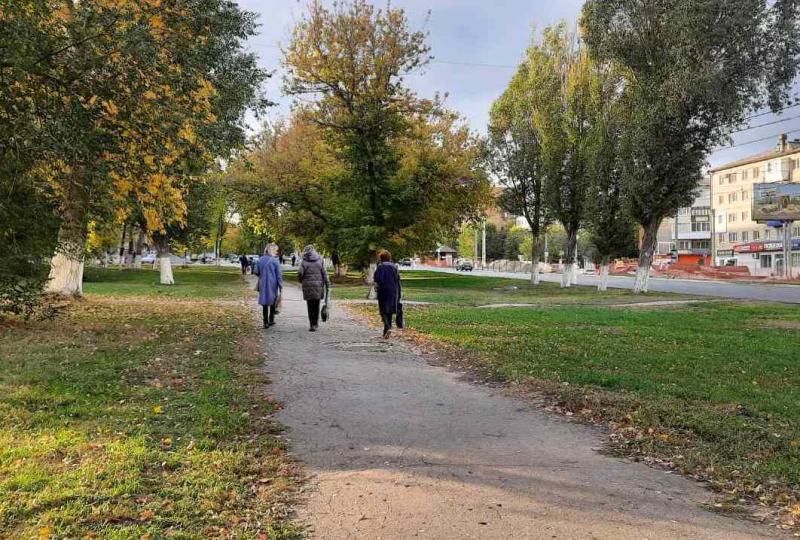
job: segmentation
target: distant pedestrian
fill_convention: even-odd
[[[296,255],[294,252],[291,257],[291,266],[294,267],[295,267],[296,263]]]
[[[267,245],[264,254],[253,266],[252,273],[258,277],[259,304],[262,306],[263,322],[264,329],[274,325],[277,306],[282,292],[282,273],[280,265],[276,256],[278,247],[275,243]]]
[[[248,257],[244,254],[240,255],[239,260],[241,267],[241,271],[243,275],[245,275],[250,265]]]
[[[302,260],[298,272],[298,278],[302,285],[303,297],[307,304],[308,314],[310,326],[309,330],[313,332],[317,331],[320,312],[320,303],[325,297],[326,292],[330,285],[329,277],[325,268],[323,259],[316,251],[313,246],[309,245],[303,249]]]
[[[389,251],[383,250],[379,256],[381,262],[377,267],[374,274],[374,280],[377,291],[377,296],[380,312],[384,327],[383,332],[383,337],[388,338],[391,334],[393,316],[397,315],[402,293],[400,274],[398,268],[392,261],[392,257]]]

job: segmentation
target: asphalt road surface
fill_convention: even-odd
[[[764,284],[720,281],[655,278],[651,278],[649,282],[649,291],[654,292],[664,292],[725,298],[790,303],[800,303],[800,285]],[[524,273],[497,272],[485,270],[476,270],[468,274],[526,280],[530,280],[530,274]],[[634,278],[626,276],[609,276],[608,286],[614,288],[632,289],[634,284]],[[580,275],[578,279],[578,285],[596,286],[598,277],[593,275]],[[562,274],[552,273],[540,274],[542,281],[556,282],[560,283]],[[443,268],[420,266],[413,270],[430,270],[451,273],[462,273],[448,268]]]
[[[570,422],[493,388],[464,380],[464,376],[431,365],[400,341],[380,339],[377,331],[335,309],[331,320],[314,333],[309,333],[305,304],[297,287],[287,285],[277,325],[264,331],[265,368],[272,380],[271,388],[283,406],[276,419],[288,427],[286,435],[291,452],[305,464],[311,479],[307,496],[298,503],[299,519],[310,526],[312,538],[331,539],[598,539],[734,539],[783,537],[776,529],[712,513],[701,506],[712,501],[712,494],[696,482],[637,463],[605,456],[597,451],[605,439],[601,430]]]

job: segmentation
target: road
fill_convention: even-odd
[[[287,285],[277,325],[264,331],[265,368],[272,381],[271,389],[283,406],[276,419],[288,428],[286,436],[291,452],[304,463],[312,481],[307,495],[298,507],[299,519],[311,527],[314,539],[550,539],[585,538],[608,539],[734,539],[783,537],[774,529],[709,512],[700,506],[711,501],[711,493],[693,481],[639,464],[603,455],[596,450],[603,445],[604,432],[549,413],[533,403],[522,401],[428,362],[400,341],[379,339],[377,331],[339,311],[315,333],[310,333],[299,290]]]
[[[792,303],[800,303],[800,285],[767,284],[679,279],[650,278],[649,291],[656,292],[681,293],[691,295],[738,299]],[[501,277],[524,280],[530,280],[530,274],[491,271],[485,270],[475,270],[471,274],[493,277]],[[632,289],[634,284],[634,278],[626,276],[609,276],[608,286],[614,288]],[[580,275],[578,279],[578,285],[596,286],[597,276],[586,276]],[[550,273],[542,273],[541,281],[556,282],[560,283],[562,274]],[[460,273],[452,269],[423,266],[419,266],[412,270],[429,270],[450,273]]]

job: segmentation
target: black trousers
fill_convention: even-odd
[[[263,322],[265,327],[269,324],[274,323],[275,317],[275,305],[263,305],[262,308]]]
[[[383,322],[384,328],[384,333],[392,329],[392,323],[394,314],[390,313],[385,313],[381,312],[381,317]]]
[[[313,300],[307,300],[307,304],[308,314],[310,326],[318,326],[319,319],[320,313],[320,308],[321,300],[317,299]]]

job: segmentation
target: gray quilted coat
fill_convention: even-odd
[[[330,286],[330,281],[327,273],[325,269],[323,260],[316,251],[312,250],[304,255],[298,271],[298,276],[302,286],[304,300],[322,300],[325,296],[325,288]]]

